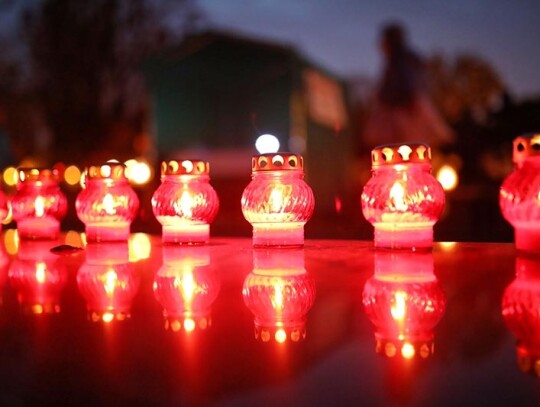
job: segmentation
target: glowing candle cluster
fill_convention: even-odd
[[[509,329],[517,339],[516,351],[518,367],[524,372],[540,377],[540,260],[536,258],[519,256],[516,260],[516,276],[514,280],[505,290],[502,301],[502,314],[506,324]]]
[[[253,246],[302,246],[304,242],[304,225],[310,218],[314,209],[314,197],[311,189],[304,180],[303,159],[300,155],[285,153],[272,153],[252,157],[252,180],[243,192],[241,203],[245,219],[253,225]]]
[[[376,247],[396,249],[422,249],[431,248],[433,244],[433,226],[437,221],[444,207],[445,197],[443,188],[431,173],[431,148],[424,144],[382,145],[372,150],[372,177],[364,187],[361,199],[362,210],[365,217],[374,227],[374,242]]]
[[[57,237],[60,229],[60,220],[65,216],[67,209],[67,201],[58,184],[58,172],[55,170],[31,168],[20,168],[17,186],[17,191],[13,197],[11,202],[13,218],[17,223],[19,235],[22,239],[53,239]]]
[[[207,247],[163,246],[163,264],[156,274],[153,287],[156,300],[162,305],[165,322],[165,328],[175,332],[183,330],[188,333],[197,330],[205,331],[212,324],[211,313],[211,305],[217,297],[220,287],[219,281],[210,267],[210,259]]]
[[[514,170],[504,181],[500,189],[499,201],[503,217],[514,227],[515,235],[515,245],[518,250],[540,252],[540,134],[517,137],[513,143],[513,152]]]
[[[85,224],[85,228],[87,241],[92,242],[124,241],[128,239],[130,231],[130,225],[135,218],[139,207],[139,201],[136,193],[130,186],[125,174],[126,167],[120,163],[111,162],[100,165],[88,167],[85,171],[85,188],[78,194],[75,204],[77,215],[81,221]]]
[[[219,200],[217,194],[209,182],[209,162],[194,160],[172,160],[162,163],[161,170],[161,184],[154,193],[152,199],[152,206],[154,214],[163,227],[162,233],[163,243],[196,244],[203,244],[209,242],[209,225],[217,214],[219,207]]]
[[[300,249],[271,252],[256,248],[253,253],[254,259],[253,271],[245,279],[243,289],[243,296],[246,306],[251,310],[255,317],[255,338],[263,342],[275,341],[282,344],[287,341],[298,342],[306,338],[306,316],[314,302],[316,293],[314,280],[304,267],[304,252]]]
[[[431,253],[412,253],[387,251],[375,253],[375,273],[365,284],[363,292],[363,302],[365,311],[375,327],[376,352],[388,357],[401,357],[408,359],[419,357],[424,359],[430,357],[434,351],[434,328],[444,314],[446,303],[446,299],[433,272],[433,257]]]

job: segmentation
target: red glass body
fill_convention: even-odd
[[[210,178],[208,174],[208,166],[206,162],[201,171],[197,171],[197,164],[201,164],[201,162],[189,160],[179,161],[174,161],[162,164],[162,183],[153,194],[152,201],[153,213],[163,227],[162,235],[164,243],[195,244],[203,244],[209,242],[209,226],[219,211],[219,200],[217,194],[209,182]],[[193,171],[183,170],[182,164]],[[172,170],[170,164],[174,162]]]
[[[304,250],[280,251],[274,251],[270,253],[257,248],[254,252],[254,267],[252,272],[245,278],[242,292],[245,304],[255,316],[255,338],[263,342],[275,341],[281,343],[288,341],[297,342],[306,338],[306,316],[314,302],[316,294],[315,284],[311,275],[304,269]]]
[[[446,303],[446,299],[433,272],[433,258],[431,253],[417,254],[419,253],[376,253],[375,262],[375,274],[366,282],[363,292],[363,301],[365,312],[375,327],[376,351],[388,357],[400,356],[409,359],[415,357],[427,358],[434,353],[434,328],[444,314]]]
[[[2,228],[2,222],[8,217],[9,213],[8,199],[4,193],[4,192],[0,190],[0,231]]]
[[[136,218],[139,205],[139,201],[137,195],[130,185],[124,174],[125,167],[121,164],[107,163],[100,166],[89,167],[86,171],[85,187],[77,196],[75,206],[78,218],[85,224],[86,239],[90,242],[97,242],[124,241],[128,239],[132,221]]]
[[[427,163],[406,163],[385,165],[372,170],[372,177],[364,187],[361,199],[363,215],[374,227],[374,241],[376,247],[389,248],[430,248],[433,244],[433,226],[439,218],[444,208],[445,197],[443,188],[431,173],[431,165]]]
[[[51,244],[43,242],[20,241],[17,257],[11,264],[8,274],[10,282],[17,292],[17,298],[24,312],[36,314],[57,313],[61,311],[60,302],[60,295],[64,288],[67,281],[67,272],[64,264],[58,256],[50,252]]]
[[[304,180],[303,166],[301,157],[293,154],[284,154],[279,153],[257,156],[253,157],[252,174],[252,180],[244,190],[241,201],[242,211],[245,218],[253,227],[253,243],[255,247],[274,246],[302,246],[304,242],[304,225],[311,218],[314,208],[315,202],[312,190]],[[286,164],[290,159],[297,163],[292,167]],[[285,160],[285,164],[276,165],[272,163],[276,158],[278,163]],[[268,163],[264,167],[260,164],[263,159],[262,163]]]
[[[505,219],[514,227],[516,248],[525,251],[540,252],[540,154],[526,158],[516,167],[512,173],[505,178],[500,190],[499,201],[502,213]]]
[[[505,290],[502,301],[502,314],[506,324],[509,329],[517,339],[516,349],[518,366],[523,372],[530,373],[536,376],[540,376],[540,259],[536,258],[529,258],[520,256],[516,260],[516,278]]]
[[[67,209],[67,201],[58,184],[56,171],[36,169],[21,169],[19,172],[19,181],[17,185],[17,191],[13,197],[11,202],[13,218],[16,221],[20,239],[52,239],[56,238],[59,232],[61,219],[65,216]]]
[[[175,332],[182,330],[186,332],[191,332],[195,330],[204,330],[211,326],[212,322],[211,315],[211,306],[217,297],[220,289],[219,280],[210,267],[210,259],[207,247],[163,246],[163,265],[156,274],[153,287],[155,298],[162,305],[165,322],[165,328]]]
[[[139,289],[140,279],[129,262],[129,253],[127,243],[100,243],[87,245],[86,249],[87,255],[85,263],[81,266],[77,274],[77,282],[80,293],[86,300],[89,320],[96,322],[102,321],[106,323],[125,320],[131,317],[131,304]]]

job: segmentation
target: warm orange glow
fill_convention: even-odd
[[[455,169],[450,165],[443,165],[437,172],[436,177],[439,182],[442,186],[445,191],[450,191],[454,190],[457,186],[459,182],[459,177]]]
[[[112,322],[114,319],[114,314],[110,312],[105,312],[102,316],[102,318],[103,322],[108,323]]]
[[[43,314],[44,312],[44,310],[43,305],[39,304],[33,304],[31,308],[31,312],[34,314]]]
[[[406,302],[407,298],[407,293],[403,291],[399,290],[394,294],[394,301],[391,307],[391,314],[394,320],[402,322],[406,318],[407,306]]]
[[[102,206],[105,212],[109,215],[114,215],[116,212],[115,208],[115,204],[113,196],[109,193],[107,193],[104,197],[103,199]]]
[[[108,297],[112,298],[114,295],[114,293],[118,284],[118,276],[116,272],[111,268],[101,277],[101,279],[104,283],[104,288],[106,293]]]
[[[195,330],[196,326],[195,321],[191,318],[186,318],[184,321],[184,330],[187,332],[192,332]]]
[[[76,231],[67,231],[64,240],[65,244],[68,245],[76,247],[81,247],[85,246],[85,243],[83,239],[82,234]]]
[[[68,166],[64,172],[64,179],[66,183],[72,186],[78,185],[81,179],[81,173],[80,169],[76,166],[74,165],[70,165],[72,166]]]
[[[191,304],[198,291],[198,287],[193,275],[192,271],[188,266],[186,272],[181,274],[180,276],[175,277],[174,282],[174,287],[180,291],[183,298],[187,305]]]
[[[13,220],[13,213],[11,204],[8,200],[7,209],[8,209],[4,219],[2,222],[2,224],[6,225],[12,222]]]
[[[151,180],[152,176],[152,171],[150,165],[146,162],[142,160],[130,159],[125,162],[126,170],[125,174],[129,181],[134,184],[141,185],[147,184]]]
[[[17,184],[18,180],[18,172],[16,168],[12,167],[9,167],[4,170],[3,175],[3,179],[6,185],[10,186],[14,186]]]
[[[174,203],[173,205],[177,213],[185,217],[192,217],[192,209],[195,205],[192,197],[189,191],[184,190],[179,201]]]
[[[281,212],[283,203],[283,193],[282,188],[283,188],[280,184],[279,186],[275,185],[272,191],[269,198],[271,208],[271,212]]]
[[[35,216],[38,217],[43,217],[45,213],[45,201],[43,197],[41,196],[37,196],[34,203],[35,212]]]
[[[46,264],[43,262],[39,262],[36,264],[36,268],[35,277],[37,282],[43,285],[46,281]]]
[[[129,253],[129,262],[135,262],[150,258],[151,252],[151,244],[150,239],[147,234],[141,233],[138,233],[131,235],[128,241]]]
[[[412,359],[415,355],[415,349],[413,345],[407,342],[403,344],[401,351],[401,355],[406,359]]]
[[[279,328],[275,333],[275,339],[277,343],[284,343],[287,339],[287,335],[286,331],[282,328]]]
[[[4,244],[6,251],[9,255],[15,255],[18,253],[19,245],[19,238],[18,233],[16,229],[9,229],[4,232]]]
[[[395,182],[391,188],[389,195],[395,209],[399,211],[407,211],[408,207],[404,200],[405,194],[405,188],[401,182]]]

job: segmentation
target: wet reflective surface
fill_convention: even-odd
[[[12,230],[2,232],[0,243],[0,405],[19,406],[35,405],[196,406],[343,406],[354,405],[379,406],[540,406],[540,260],[516,255],[512,244],[436,244],[433,253],[374,252],[372,242],[308,240],[303,249],[252,249],[251,239],[211,238],[211,245],[190,247],[162,246],[160,237],[133,234],[128,244],[85,244],[79,234],[71,231],[55,241],[24,242]],[[51,253],[50,248],[67,245]]]

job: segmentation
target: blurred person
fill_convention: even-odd
[[[377,145],[394,143],[411,142],[427,142],[431,147],[435,147],[453,142],[454,136],[450,128],[436,110],[429,96],[429,81],[426,67],[422,58],[409,47],[405,30],[399,23],[391,23],[383,27],[381,34],[381,49],[384,59],[384,69],[375,93],[363,133],[363,140],[366,145],[371,148]]]

